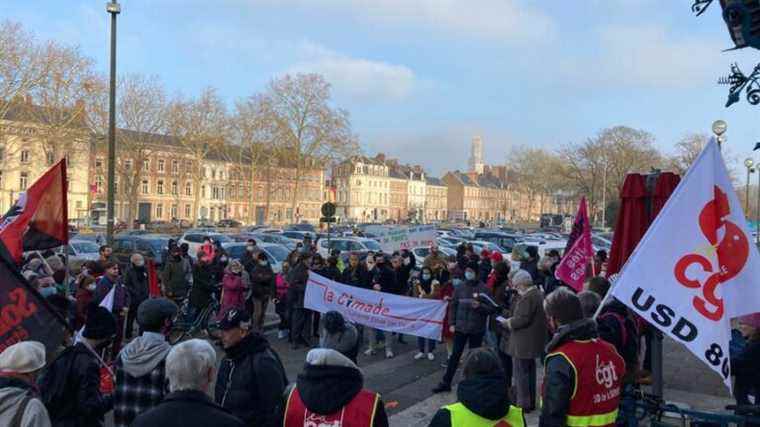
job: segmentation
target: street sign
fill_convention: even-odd
[[[325,223],[333,223],[337,222],[336,219],[336,217],[322,217],[321,219],[320,217],[320,222]]]
[[[324,217],[334,217],[336,211],[336,207],[334,203],[329,202],[325,202],[321,207],[321,212]]]

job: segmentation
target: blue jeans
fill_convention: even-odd
[[[424,353],[431,353],[435,350],[436,342],[435,340],[423,338],[424,337],[417,337],[417,341],[419,352]]]

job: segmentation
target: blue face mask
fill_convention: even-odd
[[[469,272],[465,272],[465,276],[466,280],[471,281],[475,279],[475,274],[471,272],[467,271]]]
[[[461,286],[463,282],[462,280],[458,278],[454,278],[452,281],[452,283],[455,288]]]
[[[46,298],[57,293],[57,291],[55,287],[51,286],[47,287],[40,288],[40,294],[44,297]]]

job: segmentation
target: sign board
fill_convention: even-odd
[[[411,249],[417,247],[429,247],[435,243],[437,235],[435,226],[430,225],[417,226],[404,228],[390,229],[378,234],[377,238],[384,252],[390,253],[405,249]]]
[[[330,202],[325,202],[321,207],[321,212],[324,217],[333,217],[335,214],[336,210],[336,206],[335,204]]]

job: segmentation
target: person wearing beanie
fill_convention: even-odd
[[[734,389],[734,395],[738,405],[746,405],[750,404],[749,396],[754,394],[756,404],[760,394],[760,352],[760,313],[749,314],[738,319],[738,329],[747,341],[742,351],[737,354],[731,354],[731,370],[736,379]]]
[[[337,351],[349,358],[352,362],[357,363],[357,358],[359,347],[358,332],[355,326],[349,322],[346,322],[343,316],[338,311],[329,311],[322,316],[322,332],[320,335],[319,347],[324,348],[332,349]]]
[[[165,337],[171,329],[172,321],[178,310],[176,304],[165,298],[145,299],[137,309],[136,317],[142,333],[122,349],[115,362],[115,370],[116,378],[114,394],[114,426],[119,427],[128,427],[137,416],[160,403],[165,394],[165,360],[171,348]]]
[[[110,311],[93,303],[88,308],[87,319],[82,337],[78,343],[64,350],[61,354],[50,366],[40,384],[40,388],[53,426],[58,427],[102,427],[104,423],[104,415],[113,408],[112,396],[102,394],[100,390],[100,364],[96,355],[109,346],[117,332],[116,320]]]
[[[465,283],[456,288],[449,306],[450,320],[451,324],[450,329],[454,334],[452,352],[447,363],[447,369],[441,382],[433,389],[434,393],[446,392],[451,391],[451,384],[466,346],[472,350],[481,346],[484,337],[489,310],[478,301],[478,294],[491,295],[483,283],[478,280],[476,268],[469,266],[465,269]]]
[[[463,379],[457,386],[457,403],[442,407],[433,417],[428,427],[476,427],[505,426],[520,427],[526,425],[522,409],[518,407],[511,405],[501,365],[497,356],[490,349],[478,349],[471,352],[465,363],[463,371]]]
[[[42,343],[34,341],[22,341],[6,348],[0,355],[0,425],[5,426],[38,427],[50,427],[51,423],[47,410],[36,392],[35,383],[37,375],[46,363],[46,350]]]
[[[543,283],[543,275],[539,272],[538,265],[539,258],[538,253],[538,248],[535,246],[527,246],[525,249],[526,258],[520,262],[520,269],[528,272],[530,275],[534,284]]]
[[[324,420],[321,425],[340,425],[345,427],[360,426],[387,427],[389,423],[384,404],[379,394],[364,388],[362,371],[351,360],[336,350],[321,348],[309,351],[303,371],[298,376],[295,384],[291,385],[284,393],[284,408],[279,425],[286,427],[300,427],[307,425],[306,420],[317,418]]]

